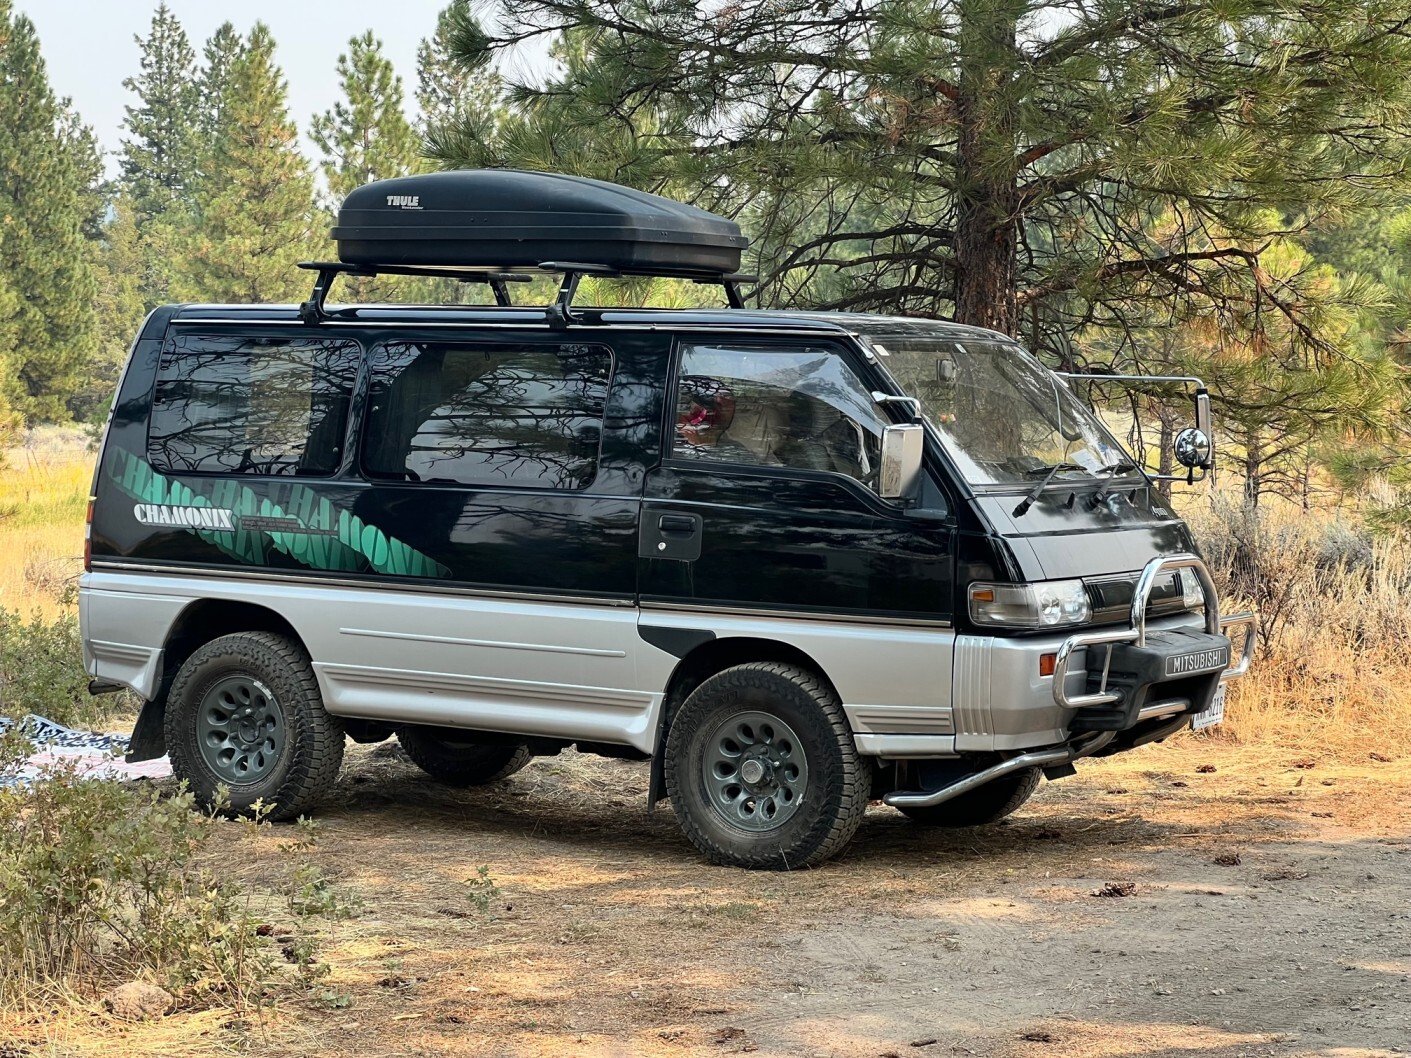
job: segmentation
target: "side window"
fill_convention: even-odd
[[[371,476],[401,480],[447,482],[470,485],[507,485],[578,490],[590,484],[596,473],[613,356],[603,346],[582,344],[497,346],[420,342],[387,344],[376,352],[363,453],[364,470]]]
[[[337,469],[343,452],[349,402],[360,359],[360,345],[344,340],[181,335],[168,342],[161,353],[148,432],[148,458],[157,469],[174,472],[213,472],[261,475],[326,475]]]
[[[750,348],[693,343],[681,348],[674,454],[678,457],[841,473],[870,485],[875,479],[880,455],[880,437],[886,424],[861,381],[836,351],[824,348]]]

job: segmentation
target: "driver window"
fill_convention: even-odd
[[[880,437],[886,425],[868,391],[836,351],[823,348],[747,348],[709,344],[683,345],[679,373],[674,455],[683,458],[842,473],[868,485],[875,481],[880,452]]]

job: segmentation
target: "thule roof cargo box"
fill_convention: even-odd
[[[702,278],[737,272],[746,240],[737,224],[696,207],[610,183],[571,176],[501,170],[445,171],[373,182],[351,192],[342,204],[333,233],[340,259],[346,264],[508,269],[550,267],[561,271],[565,263],[585,262],[623,274],[668,275]]]

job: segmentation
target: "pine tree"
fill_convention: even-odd
[[[454,117],[427,131],[434,158],[443,165],[546,165],[678,192],[739,215],[757,237],[758,300],[772,304],[788,296],[831,307],[941,314],[1014,334],[1037,320],[1049,334],[1089,323],[1121,329],[1120,313],[1138,295],[1149,305],[1189,302],[1213,311],[1231,307],[1226,284],[1209,282],[1214,272],[1241,274],[1240,297],[1253,286],[1270,319],[1298,317],[1298,292],[1266,286],[1257,248],[1297,218],[1367,207],[1404,180],[1411,151],[1411,39],[1405,31],[1405,5],[1387,0],[1278,0],[1214,5],[1145,0],[743,0],[718,7],[653,0],[504,0],[500,30],[487,30],[469,17],[453,28],[450,52],[469,70],[479,70],[521,44],[558,32],[583,58],[508,90],[524,116],[494,141]],[[1181,217],[1178,237],[1153,247],[1145,236],[1154,217]],[[1202,246],[1211,228],[1231,233],[1227,243]],[[796,238],[800,210],[818,234]]]
[[[93,303],[98,325],[98,344],[85,368],[82,380],[68,401],[75,420],[90,422],[101,419],[111,400],[132,339],[152,305],[144,296],[144,279],[154,256],[163,249],[159,242],[155,247],[139,226],[137,205],[124,194],[112,203],[110,218],[103,231],[96,258],[98,293]]]
[[[0,274],[0,380],[14,378],[17,371],[21,300],[17,292],[9,284]],[[4,468],[3,451],[11,445],[22,423],[21,417],[11,404],[11,394],[6,386],[0,384],[0,471]]]
[[[246,43],[230,21],[221,24],[203,46],[203,63],[197,73],[197,96],[199,101],[197,154],[199,161],[199,175],[198,184],[209,176],[213,164],[217,139],[227,127],[226,109],[232,69],[245,51]]]
[[[96,224],[98,157],[92,134],[79,122],[66,101],[56,98],[49,84],[34,25],[25,17],[14,15],[10,0],[0,0],[0,149],[0,272],[7,292],[0,296],[0,319],[9,313],[9,323],[0,321],[0,358],[9,361],[0,383],[12,408],[31,419],[66,419],[65,400],[94,344],[95,328],[92,304],[95,289],[86,234]]]
[[[335,207],[351,190],[373,180],[404,175],[414,170],[419,161],[417,137],[403,111],[403,81],[382,52],[382,43],[369,31],[349,41],[349,51],[339,56],[337,68],[344,99],[335,103],[332,109],[313,118],[309,134],[324,156],[320,166],[326,181],[331,207]]]
[[[221,124],[213,130],[211,158],[196,199],[196,227],[180,247],[181,269],[175,286],[179,296],[193,300],[248,302],[291,300],[305,296],[307,283],[295,265],[307,255],[311,244],[313,183],[308,164],[297,148],[297,130],[288,115],[286,82],[274,58],[275,45],[267,26],[258,22],[229,66],[224,92],[216,102]]]
[[[475,127],[481,135],[492,136],[507,113],[504,81],[491,63],[468,65],[453,54],[453,43],[474,21],[468,0],[456,0],[439,13],[433,35],[422,40],[417,50],[419,126],[423,131],[444,129],[453,124],[466,124]]]
[[[144,222],[188,201],[200,164],[200,99],[195,56],[182,26],[163,1],[153,16],[148,38],[135,37],[141,51],[141,74],[123,80],[124,87],[136,94],[139,104],[126,106],[126,133],[120,158],[121,180],[139,219]]]
[[[1096,379],[1108,373],[1199,377],[1209,385],[1216,413],[1219,464],[1243,479],[1245,504],[1253,508],[1270,493],[1301,500],[1307,491],[1309,460],[1333,438],[1371,440],[1382,436],[1398,421],[1397,366],[1378,330],[1377,318],[1387,307],[1385,288],[1354,273],[1339,274],[1292,238],[1277,238],[1257,246],[1264,284],[1277,291],[1299,290],[1301,301],[1295,321],[1261,304],[1255,286],[1206,262],[1198,282],[1219,290],[1232,309],[1221,313],[1192,311],[1190,304],[1158,306],[1136,296],[1126,308],[1126,328],[1120,332],[1095,327],[1082,332],[1061,354],[1065,367]],[[1131,402],[1132,426],[1127,435],[1133,451],[1151,463],[1140,427],[1155,420],[1162,427],[1157,455],[1162,473],[1172,472],[1170,445],[1174,430],[1190,425],[1189,403],[1174,398],[1185,386],[1165,384],[1110,385],[1086,384],[1102,404]],[[1147,232],[1153,246],[1172,236],[1176,218],[1164,218]],[[1211,233],[1210,245],[1231,243],[1227,234]]]

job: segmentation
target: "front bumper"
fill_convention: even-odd
[[[1110,754],[1168,736],[1187,724],[1189,715],[1205,709],[1221,683],[1245,675],[1256,645],[1257,619],[1251,612],[1221,617],[1217,594],[1205,563],[1196,555],[1180,554],[1150,561],[1136,582],[1130,628],[1073,634],[1059,643],[1051,683],[1051,718],[1061,726],[1034,743],[1035,725],[1025,725],[1022,744],[1000,745],[991,726],[988,741],[972,748],[998,750],[1003,759],[935,789],[905,790],[885,794],[885,803],[900,807],[933,807],[1012,772],[1039,766],[1056,776],[1082,757]],[[1184,568],[1193,569],[1205,589],[1204,632],[1169,622],[1148,631],[1145,609],[1153,586],[1161,572]],[[984,721],[994,721],[995,666],[990,665],[991,643],[985,643],[975,656],[983,659],[983,698],[975,694],[970,708],[985,707]],[[1008,640],[1014,650],[1028,654],[1053,649],[1047,641]],[[957,750],[963,750],[966,701],[957,701]],[[1014,711],[1014,718],[1036,715],[1033,705]],[[919,745],[896,757],[922,757]],[[965,669],[958,655],[957,685]],[[1238,647],[1230,639],[1243,633]]]
[[[1196,555],[1180,554],[1151,560],[1143,570],[1134,591],[1129,628],[1076,634],[1067,638],[1057,652],[1052,683],[1053,700],[1058,707],[1076,711],[1072,730],[1122,730],[1136,722],[1144,708],[1166,707],[1162,715],[1173,715],[1169,705],[1184,697],[1187,711],[1197,712],[1206,707],[1219,683],[1245,675],[1257,641],[1257,616],[1250,612],[1221,617],[1216,589],[1205,563]],[[1200,642],[1174,643],[1159,633],[1149,642],[1145,609],[1159,574],[1174,569],[1191,569],[1201,581],[1205,596],[1205,636]],[[1200,665],[1198,673],[1165,673],[1162,679],[1132,680],[1132,669],[1157,660],[1224,646],[1235,657],[1232,637],[1243,632],[1237,660],[1219,669]],[[1077,651],[1084,651],[1088,676],[1084,692],[1073,694],[1068,677]],[[1114,658],[1122,667],[1113,670]]]

